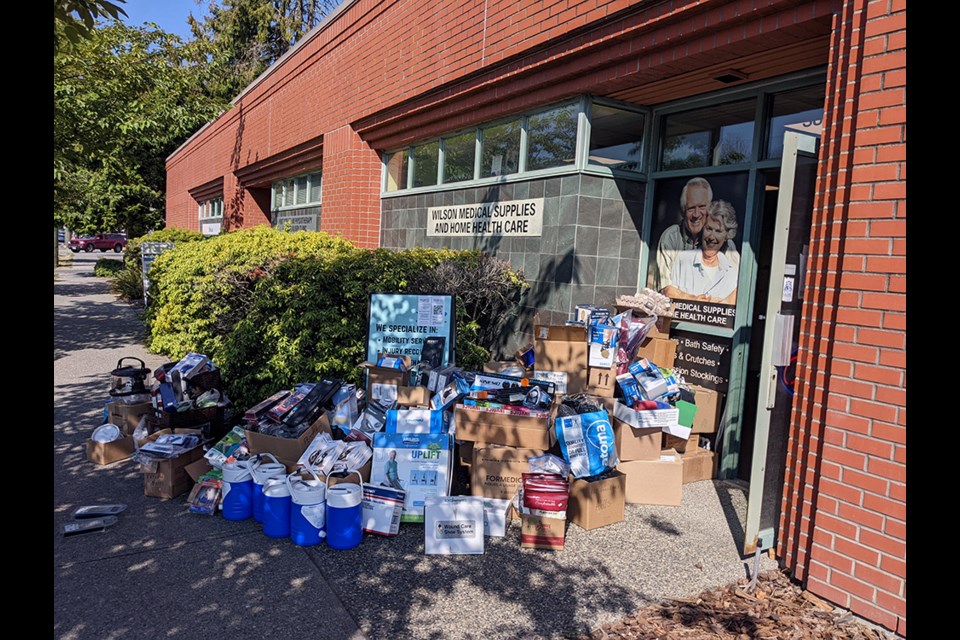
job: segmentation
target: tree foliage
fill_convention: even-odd
[[[196,47],[156,28],[130,27],[117,22],[93,29],[88,38],[56,49],[54,57],[54,223],[82,233],[124,230],[131,236],[141,235],[145,230],[163,227],[165,191],[165,158],[195,130],[223,110],[227,103],[209,96],[200,88],[201,54]]]
[[[205,48],[209,63],[204,76],[204,87],[210,94],[226,100],[231,100],[337,7],[343,0],[214,0],[209,3],[207,16],[202,21],[190,16],[189,21],[195,41]]]
[[[116,4],[107,0],[54,0],[54,42],[55,48],[59,48],[64,41],[76,44],[84,38],[89,39],[98,19],[105,18],[119,19],[121,15],[126,16],[126,12]],[[125,3],[125,0],[116,0],[120,3]]]

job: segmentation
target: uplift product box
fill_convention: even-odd
[[[626,476],[620,471],[614,470],[601,479],[581,478],[571,480],[567,511],[568,519],[585,530],[590,530],[623,521],[625,517]]]
[[[405,496],[401,522],[424,522],[424,508],[426,497],[449,495],[452,480],[453,440],[448,434],[389,433],[377,432],[373,438],[373,452],[371,478],[372,484],[404,489]]]
[[[535,327],[534,355],[535,379],[555,382],[558,394],[575,394],[583,392],[587,386],[588,344],[586,327],[565,325],[549,326],[544,325]]]
[[[616,468],[626,475],[625,498],[627,503],[636,504],[678,506],[681,504],[683,480],[683,462],[679,454],[674,450],[665,450],[657,459],[622,462]]]
[[[118,426],[125,435],[132,435],[143,416],[149,416],[153,414],[153,406],[151,401],[129,404],[118,401],[113,401],[107,404],[108,416],[108,422]]]
[[[271,453],[283,463],[289,467],[291,464],[295,467],[298,460],[313,440],[321,431],[332,435],[328,417],[322,413],[298,438],[285,438],[263,434],[249,429],[245,430],[246,439],[251,454]]]
[[[681,456],[683,463],[683,484],[715,478],[717,473],[717,460],[715,452],[701,449],[685,453]]]
[[[86,442],[86,453],[87,459],[97,465],[108,465],[129,458],[133,453],[135,448],[134,443],[134,437],[127,435],[114,441],[105,443],[95,441],[89,438]]]
[[[529,471],[529,458],[545,454],[544,450],[518,448],[502,446],[486,446],[477,444],[473,450],[473,458],[471,472],[471,495],[489,498],[511,500],[522,482],[522,474]],[[518,517],[515,510],[511,505],[508,515],[512,518]]]
[[[482,498],[465,496],[448,497],[444,496],[433,496],[425,498],[424,513],[424,554],[430,555],[484,554],[484,507]]]
[[[150,497],[156,497],[164,499],[171,499],[188,492],[192,487],[194,482],[187,470],[188,466],[197,461],[204,459],[204,451],[201,443],[175,458],[158,460],[147,465],[141,465],[141,471],[144,476],[144,495]],[[145,439],[141,443],[153,441],[165,434],[189,434],[202,435],[201,430],[191,429],[165,429],[152,434]]]
[[[657,459],[660,455],[663,433],[659,427],[636,428],[614,416],[613,421],[615,447],[620,461],[649,460]]]
[[[367,393],[370,398],[382,404],[387,405],[397,400],[399,388],[407,386],[412,362],[410,357],[393,354],[384,353],[378,355],[378,360],[385,357],[396,358],[404,364],[404,371],[394,368],[377,366],[376,362],[363,362],[358,366],[367,369]]]
[[[720,415],[720,406],[721,394],[716,391],[695,385],[691,385],[694,391],[694,395],[696,407],[696,413],[693,420],[692,433],[713,433],[717,431]]]
[[[566,519],[531,515],[523,515],[521,519],[521,548],[560,550],[564,549]]]
[[[637,350],[636,358],[645,358],[659,367],[671,370],[674,366],[677,348],[677,343],[671,339],[661,338],[654,338],[646,337]]]
[[[476,442],[490,443],[525,448],[548,450],[557,441],[550,417],[519,416],[493,412],[461,405],[457,405],[454,409],[457,439]]]

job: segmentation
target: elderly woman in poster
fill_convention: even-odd
[[[699,249],[682,251],[672,263],[670,283],[662,292],[671,298],[728,304],[735,304],[739,272],[738,263],[731,260],[723,251],[736,235],[738,224],[735,210],[728,201],[717,200],[710,203],[706,212]]]

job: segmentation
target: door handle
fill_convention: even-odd
[[[778,374],[777,368],[771,365],[768,376],[768,386],[766,404],[766,409],[771,410],[775,407],[776,401],[776,393]]]

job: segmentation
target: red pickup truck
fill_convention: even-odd
[[[72,252],[77,253],[82,250],[86,252],[91,252],[98,248],[102,253],[112,249],[116,253],[123,251],[127,243],[127,238],[125,234],[121,233],[108,233],[106,234],[97,234],[91,237],[74,237],[70,239],[68,247]]]

